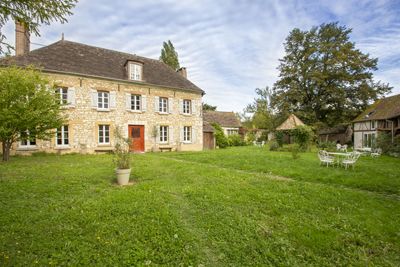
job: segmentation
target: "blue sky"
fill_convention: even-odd
[[[218,106],[218,110],[241,111],[255,96],[254,89],[258,87],[272,86],[278,78],[277,66],[284,53],[283,44],[288,33],[294,28],[306,30],[319,24],[336,21],[353,29],[351,39],[361,51],[379,58],[378,69],[375,73],[375,79],[388,83],[394,87],[392,94],[400,92],[400,0],[330,0],[324,1],[300,0],[296,1],[264,0],[223,1],[207,0],[202,1],[190,0],[181,1],[165,0],[156,1],[96,0],[81,0],[75,8],[67,24],[55,24],[41,27],[41,37],[31,37],[32,43],[47,44],[60,40],[62,31],[65,35],[65,39],[158,59],[163,41],[170,39],[175,45],[182,66],[187,66],[189,79],[206,91],[205,102]],[[8,23],[3,29],[10,43],[14,43],[14,23]],[[31,49],[40,47],[32,44]]]

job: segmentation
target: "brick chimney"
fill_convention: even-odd
[[[15,50],[16,56],[27,54],[30,50],[30,34],[24,24],[16,20],[15,25],[15,32],[16,30],[15,39]]]
[[[182,67],[176,71],[184,77],[187,78],[187,72],[186,67]]]

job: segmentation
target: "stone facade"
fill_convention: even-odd
[[[159,151],[163,148],[179,151],[198,151],[203,149],[203,121],[201,108],[202,94],[200,93],[164,87],[154,86],[138,82],[131,82],[117,81],[99,78],[92,78],[85,76],[47,73],[49,79],[58,86],[67,88],[74,92],[73,103],[64,107],[62,111],[66,118],[65,125],[68,125],[69,145],[65,146],[56,145],[56,137],[47,141],[37,140],[35,146],[23,146],[19,143],[14,144],[12,153],[23,154],[39,151],[54,153],[85,153],[104,152],[112,150],[114,146],[113,134],[117,126],[127,138],[129,125],[144,125],[144,141],[145,151]],[[99,111],[93,104],[92,94],[97,90],[111,92],[115,97],[115,107],[107,111]],[[135,94],[143,96],[146,100],[145,111],[133,111],[127,110],[126,101],[127,94]],[[164,97],[170,100],[171,108],[169,113],[163,115],[156,111],[156,97]],[[102,146],[98,141],[99,125],[110,125],[110,143]],[[163,144],[159,142],[158,130],[160,125],[169,126],[169,141]],[[182,114],[181,107],[183,99],[191,100],[193,107],[189,115]],[[183,142],[182,132],[183,126],[190,126],[192,131],[192,137],[190,142]]]

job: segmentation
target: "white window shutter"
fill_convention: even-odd
[[[194,116],[196,113],[197,104],[196,100],[191,100],[191,108],[192,110],[191,111]]]
[[[141,105],[142,103],[141,109],[143,112],[147,111],[147,97],[146,95],[142,95],[141,98]]]
[[[181,126],[180,131],[180,142],[183,142],[184,140],[184,126]]]
[[[116,93],[115,91],[111,91],[109,94],[110,98],[110,107],[111,109],[115,109],[116,107]]]
[[[181,99],[179,99],[179,114],[183,114],[183,100]]]
[[[172,113],[173,111],[173,99],[172,98],[168,98],[168,113]]]
[[[160,141],[160,125],[156,125],[155,128],[156,126],[156,143],[157,145]]]
[[[131,95],[130,93],[126,93],[125,96],[126,111],[127,110],[131,110]]]
[[[174,140],[174,135],[173,128],[174,127],[170,126],[168,128],[169,133],[167,134],[169,134],[168,138],[168,142],[169,144],[173,144]]]
[[[193,126],[192,128],[191,131],[192,129],[191,143],[196,143],[196,138],[197,138],[195,129]]]
[[[159,112],[159,98],[157,95],[154,99],[154,110],[155,112]]]
[[[71,87],[72,88],[68,88],[67,95],[67,99],[68,105],[72,106],[74,107],[76,102],[75,99],[76,99],[75,94],[76,96],[75,92],[75,88]]]
[[[98,94],[96,90],[91,90],[92,106],[93,108],[97,108],[98,106]]]

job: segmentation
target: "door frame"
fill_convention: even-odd
[[[145,132],[146,128],[144,124],[128,124],[128,138],[131,138],[130,129],[130,127],[138,126],[143,127],[143,134],[142,138],[143,142],[143,150],[139,150],[135,151],[136,150],[131,150],[131,148],[133,145],[132,143],[130,146],[130,152],[139,153],[144,153],[145,151]],[[132,142],[133,144],[133,139]]]

